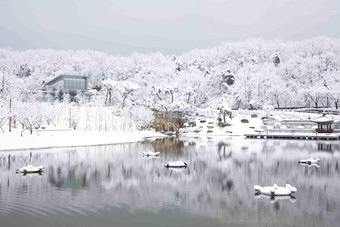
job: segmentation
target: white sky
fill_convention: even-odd
[[[59,0],[55,1],[45,0],[0,0],[0,48],[9,46],[15,49],[42,48],[65,49],[93,49],[115,54],[127,55],[134,51],[141,52],[161,51],[166,54],[178,53],[195,48],[206,48],[216,46],[225,41],[238,41],[253,37],[261,37],[267,39],[300,40],[320,36],[340,37],[340,0],[92,0]]]

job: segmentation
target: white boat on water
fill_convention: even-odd
[[[182,161],[177,161],[173,162],[167,162],[165,165],[165,167],[170,168],[185,168],[187,167],[187,163],[186,163]]]
[[[281,187],[274,184],[275,185],[271,186],[262,187],[258,185],[256,185],[254,186],[255,192],[260,193],[266,195],[273,196],[271,195],[281,196],[285,196],[294,194],[297,190],[296,188],[291,186],[292,185],[286,184],[286,186],[285,187]]]
[[[17,172],[22,173],[39,173],[43,172],[44,167],[41,165],[36,167],[32,165],[29,165],[25,166],[19,169],[17,169]]]

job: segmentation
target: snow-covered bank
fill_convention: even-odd
[[[254,115],[243,113],[241,114],[236,114],[232,119],[228,118],[226,123],[221,128],[217,119],[212,117],[208,118],[209,117],[198,117],[193,123],[197,126],[184,128],[179,131],[184,136],[243,136],[248,133],[253,133],[257,131],[262,131],[263,123],[261,119],[258,115]]]
[[[254,134],[266,132],[266,135],[271,135],[270,133],[282,135],[292,135],[295,133],[299,133],[299,135],[304,136],[308,135],[311,136],[315,133],[315,128],[317,128],[317,124],[312,121],[312,119],[320,118],[321,114],[311,113],[277,111],[273,111],[269,113],[260,110],[254,111],[247,111],[243,110],[241,111],[234,111],[232,118],[226,118],[226,122],[219,121],[217,116],[212,115],[200,114],[191,121],[185,124],[185,127],[179,130],[180,134],[183,136],[209,136],[207,137],[216,136],[243,136],[246,134]],[[340,120],[340,115],[327,115],[328,118],[334,121],[333,128],[337,131],[339,130]]]
[[[142,141],[145,137],[164,137],[165,135],[157,132],[146,130],[147,131],[125,132],[121,133],[117,132],[109,132],[87,131],[74,130],[54,131],[44,131],[40,130],[39,135],[36,132],[32,135],[25,134],[23,137],[18,133],[10,133],[0,134],[0,151],[16,150],[35,149],[58,147],[92,146],[97,145],[106,145],[122,143],[126,143]]]

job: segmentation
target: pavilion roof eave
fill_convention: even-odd
[[[331,119],[330,119],[325,116],[324,116],[317,118],[311,121],[318,124],[331,124],[335,121]]]

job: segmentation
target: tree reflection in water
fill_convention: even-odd
[[[189,213],[197,217],[202,216],[211,218],[225,224],[254,225],[271,225],[275,223],[298,226],[321,225],[333,226],[339,222],[340,200],[338,193],[340,189],[339,172],[339,143],[332,143],[332,152],[322,150],[316,141],[246,140],[240,138],[178,138],[174,137],[134,143],[109,146],[87,147],[72,149],[52,149],[32,152],[31,164],[44,164],[46,171],[41,177],[23,177],[15,173],[15,169],[30,163],[30,152],[12,152],[9,160],[9,153],[4,152],[0,154],[1,181],[0,204],[0,215],[12,215],[19,212],[28,212],[24,207],[29,205],[33,209],[29,212],[36,215],[65,213],[69,215],[95,212],[100,213],[108,207],[127,207],[131,210],[139,209],[159,212],[164,209],[173,207],[179,213]],[[281,199],[254,198],[253,185],[267,186],[275,183],[279,185],[291,184],[298,189],[294,203]],[[180,160],[187,162],[189,167],[178,172],[163,167],[166,162]],[[318,156],[321,160],[319,168],[310,168],[297,164],[298,160]],[[142,151],[160,151],[160,157],[156,159],[142,157]]]

